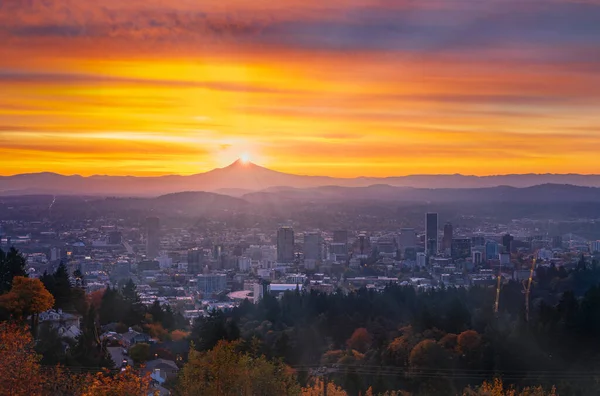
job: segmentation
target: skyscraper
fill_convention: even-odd
[[[451,242],[451,257],[456,260],[461,259],[465,259],[471,256],[471,238],[453,238]]]
[[[502,244],[504,247],[504,252],[510,253],[511,251],[511,245],[514,239],[514,237],[508,233],[502,236]]]
[[[146,220],[146,254],[147,258],[152,259],[158,257],[160,248],[160,221],[158,217],[148,217]]]
[[[330,246],[330,253],[335,254],[336,258],[338,261],[342,260],[346,260],[348,253],[348,232],[345,230],[335,230],[333,233],[333,240]]]
[[[198,274],[202,273],[204,261],[204,251],[198,248],[194,248],[187,251],[188,273],[193,274]]]
[[[277,259],[278,263],[292,263],[294,260],[294,230],[290,227],[282,227],[278,229],[277,236]]]
[[[309,233],[304,233],[304,256],[305,260],[311,260],[322,261],[322,238],[320,233],[316,232]]]
[[[425,239],[426,247],[426,255],[431,256],[437,254],[438,246],[438,213],[426,213],[426,235]]]
[[[444,232],[442,244],[442,252],[447,253],[452,247],[453,232],[453,228],[452,224],[448,222],[448,223],[445,224],[444,228]]]
[[[499,251],[498,247],[498,243],[494,241],[487,241],[485,245],[486,260],[491,260],[498,259]]]

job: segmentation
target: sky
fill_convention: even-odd
[[[46,171],[67,174],[153,175],[198,173],[227,165],[243,155],[259,165],[290,173],[344,177],[419,174],[600,173],[600,0],[290,0],[286,1],[244,0],[0,0],[0,173],[4,175]]]

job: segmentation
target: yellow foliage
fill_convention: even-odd
[[[312,386],[302,388],[301,392],[301,396],[322,396],[324,393],[324,382],[322,378],[318,378],[313,381]],[[344,390],[337,386],[332,382],[328,382],[327,387],[327,396],[348,396]]]
[[[492,383],[485,381],[480,387],[473,389],[468,388],[463,392],[463,396],[559,396],[554,385],[549,391],[545,391],[541,386],[535,387],[527,387],[520,391],[515,390],[512,386],[507,389],[506,390],[501,379],[495,378]]]
[[[12,287],[10,292],[0,296],[0,306],[4,307],[18,318],[25,319],[30,315],[34,315],[51,309],[54,304],[54,298],[39,279],[18,276],[14,277]]]
[[[145,396],[149,394],[150,390],[150,384],[151,380],[149,374],[142,377],[140,376],[130,368],[128,368],[117,375],[111,375],[107,372],[100,372],[95,375],[89,377],[84,390],[81,396]]]

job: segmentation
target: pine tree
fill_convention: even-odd
[[[11,290],[13,278],[16,276],[21,276],[26,277],[27,273],[25,269],[26,265],[26,260],[20,252],[14,248],[12,246],[9,251],[5,253],[1,248],[0,251],[0,295]]]

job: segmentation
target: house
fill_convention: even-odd
[[[56,310],[52,309],[47,311],[46,311],[39,314],[39,320],[40,328],[43,326],[49,326],[49,327],[57,330],[59,336],[67,338],[74,339],[81,334],[80,323],[81,316],[74,314],[64,312],[60,309]]]
[[[160,359],[156,359],[147,362],[143,370],[144,373],[149,373],[152,379],[162,385],[167,379],[174,378],[178,375],[179,368],[173,360]]]
[[[134,345],[138,343],[149,343],[154,342],[148,334],[142,333],[136,331],[131,328],[127,332],[121,335],[121,339],[124,347],[129,348]]]

